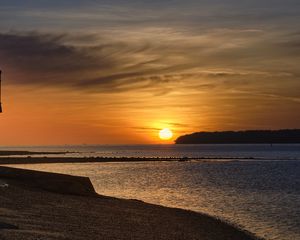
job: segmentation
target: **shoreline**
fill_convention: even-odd
[[[50,173],[4,167],[0,167],[0,182],[8,186],[0,185],[0,239],[29,239],[41,237],[41,239],[147,239],[173,239],[226,240],[258,240],[259,238],[250,233],[222,220],[203,214],[176,208],[170,208],[143,202],[139,200],[128,200],[104,196],[96,194],[88,178],[71,176],[62,174]]]

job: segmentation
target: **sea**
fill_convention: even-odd
[[[106,163],[73,163],[18,165],[12,165],[15,167],[75,175],[86,176],[90,178],[96,190],[99,194],[129,199],[137,199],[147,202],[166,206],[186,209],[207,214],[231,223],[267,240],[300,240],[300,144],[249,144],[241,145],[237,144],[219,145],[102,145],[54,146],[0,147],[0,150],[19,150],[57,152],[65,152],[64,157],[111,157],[120,158],[120,162]],[[122,157],[158,158],[149,162],[123,162]],[[165,157],[189,159],[187,161],[162,161]],[[39,156],[49,157],[53,155],[43,154]]]

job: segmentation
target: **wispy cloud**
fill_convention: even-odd
[[[147,30],[139,36],[134,36],[129,31],[128,38],[121,38],[111,35],[83,35],[79,37],[68,34],[43,34],[35,32],[27,33],[0,33],[0,63],[3,69],[8,69],[11,83],[20,84],[48,85],[68,87],[79,90],[97,92],[120,92],[138,89],[148,89],[157,95],[185,89],[212,89],[218,86],[224,87],[233,85],[229,83],[234,81],[235,88],[250,81],[256,82],[260,80],[285,78],[286,79],[298,79],[299,71],[295,62],[298,56],[291,54],[281,54],[292,48],[297,51],[299,42],[297,36],[288,42],[284,39],[284,35],[273,40],[268,34],[263,34],[259,31],[231,30],[224,29],[198,35],[185,35],[179,32],[158,33],[156,29],[151,35]],[[283,61],[289,67],[283,67]]]

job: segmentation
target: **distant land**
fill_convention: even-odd
[[[198,132],[178,137],[175,141],[176,144],[272,144],[279,143],[283,144],[292,143],[300,143],[300,129],[285,129],[281,130],[256,130],[234,131],[210,132]]]

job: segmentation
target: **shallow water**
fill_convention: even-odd
[[[274,145],[266,144],[223,144],[219,145],[211,144],[206,144],[204,145],[93,145],[65,146],[38,146],[16,147],[12,147],[8,146],[4,147],[0,147],[0,150],[22,150],[29,151],[62,152],[66,152],[66,155],[58,155],[56,156],[77,157],[163,157],[161,158],[170,157],[192,157],[225,158],[247,158],[263,160],[300,160],[300,144],[272,144]],[[46,155],[40,155],[40,156],[48,156]],[[35,157],[39,156],[34,154]],[[54,155],[48,155],[50,157]]]
[[[240,145],[236,144],[220,145],[207,145],[98,145],[62,146],[0,147],[0,150],[57,151],[68,152],[62,156],[79,157],[173,157],[243,158],[252,160],[234,161],[220,161],[220,159],[212,159],[205,162],[192,161],[188,162],[150,162],[128,163],[124,162],[116,163],[91,163],[22,165],[18,167],[78,175],[90,177],[96,190],[100,194],[124,198],[132,198],[167,206],[184,208],[202,212],[219,217],[239,225],[260,236],[270,240],[283,240],[300,239],[300,144],[258,144]]]
[[[260,236],[270,240],[283,240],[300,239],[300,161],[293,160],[257,161],[243,161],[221,162],[217,161],[205,162],[150,162],[128,163],[124,162],[118,163],[92,163],[58,164],[18,165],[18,167],[86,176],[90,177],[96,190],[100,194],[124,198],[131,198],[143,200],[147,202],[174,207],[178,207],[206,213],[232,222]]]

